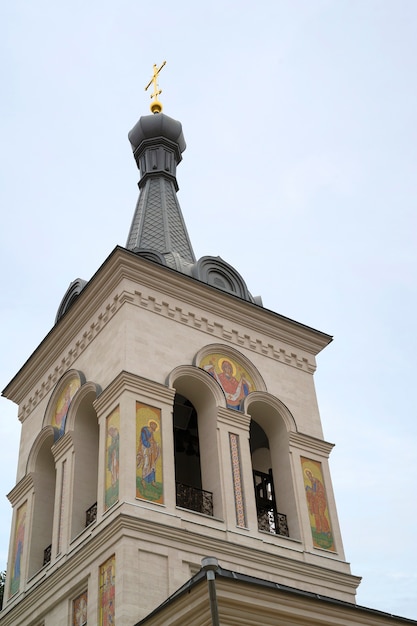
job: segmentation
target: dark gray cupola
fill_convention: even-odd
[[[195,258],[177,196],[178,186],[176,175],[176,168],[186,147],[180,123],[162,113],[156,113],[141,118],[128,135],[141,176],[139,183],[140,193],[126,245],[128,249],[157,260],[177,270],[188,273],[189,266],[195,263]]]
[[[158,111],[153,114],[141,117],[128,136],[140,174],[139,186],[140,192],[126,246],[130,250],[153,261],[160,263],[243,299],[261,305],[260,297],[253,298],[247,288],[245,281],[235,269],[219,257],[206,256],[196,261],[177,196],[178,186],[175,169],[182,159],[182,152],[186,149],[181,123]]]
[[[154,78],[149,84],[154,83],[153,101],[150,108],[153,114],[141,117],[128,136],[140,174],[139,187],[139,196],[127,241],[126,248],[139,255],[199,280],[214,287],[256,304],[263,305],[260,297],[252,297],[248,290],[245,282],[238,272],[220,257],[205,256],[196,260],[177,197],[178,185],[176,177],[176,169],[182,158],[186,145],[183,134],[181,123],[162,113],[162,105],[156,98],[161,92],[156,85],[156,78],[164,63],[158,71],[154,65]],[[55,321],[56,324],[68,310],[84,288],[88,282],[78,278],[70,284],[59,306]]]

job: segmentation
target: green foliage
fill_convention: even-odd
[[[5,586],[6,572],[4,571],[2,572],[0,572],[0,611],[4,603],[3,602],[4,590]]]

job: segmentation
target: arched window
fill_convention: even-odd
[[[86,383],[79,392],[75,398],[68,417],[69,426],[73,428],[74,456],[74,471],[72,495],[71,526],[71,540],[76,536],[87,526],[96,520],[97,510],[97,492],[99,445],[99,430],[96,412],[93,406],[97,393],[95,385],[91,383]]]
[[[176,496],[176,504],[181,507],[209,515],[213,515],[213,494],[202,489],[199,434],[198,429],[198,416],[194,405],[185,397],[177,393],[174,400],[174,408],[173,415],[175,466]]]
[[[258,529],[264,531],[285,536],[289,536],[286,514],[278,511],[276,500],[271,456],[268,438],[265,432],[262,428],[255,420],[251,420],[250,431],[250,444],[255,495],[258,524]]]
[[[294,482],[292,474],[289,446],[289,433],[291,429],[295,431],[295,423],[288,409],[277,399],[267,394],[260,392],[254,392],[248,401],[246,410],[251,416],[250,441],[255,497],[259,530],[299,539],[300,531],[297,512]]]
[[[171,373],[169,383],[176,391],[173,412],[174,447],[176,484],[176,504],[183,508],[222,518],[222,498],[219,454],[217,438],[217,406],[225,406],[224,395],[220,387],[210,375],[198,368],[191,366],[180,366]]]
[[[54,513],[56,478],[55,462],[51,449],[54,442],[53,428],[47,427],[41,434],[32,451],[32,458],[28,460],[32,467],[34,484],[34,495],[33,506],[32,529],[29,558],[29,578],[51,561],[52,539]]]

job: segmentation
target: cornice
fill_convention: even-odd
[[[284,556],[273,551],[270,543],[266,544],[262,542],[262,547],[255,548],[251,545],[246,546],[242,542],[236,543],[230,540],[230,531],[217,531],[214,536],[209,536],[205,525],[198,526],[202,532],[197,532],[191,529],[191,525],[175,527],[171,525],[165,525],[150,519],[139,518],[125,514],[121,514],[118,519],[118,523],[124,528],[124,533],[135,538],[139,532],[144,541],[147,536],[152,537],[152,541],[187,551],[197,549],[198,553],[204,548],[207,554],[214,554],[242,562],[250,562],[260,571],[268,572],[272,568],[281,569],[283,573],[294,579],[299,579],[299,577],[314,579],[324,585],[340,584],[355,589],[361,579],[347,572],[342,572],[315,564],[311,564],[303,560],[303,553],[299,551],[299,560],[294,558],[294,551],[290,548],[292,556]],[[346,562],[339,559],[330,559],[342,563]],[[276,547],[285,549],[281,543]],[[236,538],[240,537],[241,533],[236,533]],[[133,534],[127,533],[129,529]]]
[[[247,626],[257,624],[273,626],[277,625],[330,626],[383,626],[417,625],[417,621],[361,606],[351,602],[284,585],[246,576],[240,573],[219,567],[215,577],[216,601],[220,621],[235,626]],[[211,623],[209,606],[209,594],[205,573],[201,570],[178,590],[148,615],[137,622],[135,626],[164,626],[168,623],[172,626],[181,626],[186,623],[201,626]]]
[[[51,564],[50,569],[43,570],[43,577],[16,597],[17,603],[7,602],[2,614],[1,626],[11,626],[27,619],[33,606],[47,606],[49,597],[68,596],[69,591],[68,580],[76,587],[80,582],[80,573],[84,573],[92,560],[105,558],[117,549],[117,544],[124,536],[136,539],[140,535],[142,541],[148,541],[174,547],[188,552],[196,547],[198,555],[203,549],[207,553],[217,555],[221,558],[230,558],[232,562],[243,559],[254,564],[261,571],[268,572],[271,567],[281,569],[284,575],[295,580],[299,577],[314,577],[318,584],[339,585],[354,590],[360,582],[359,578],[352,575],[273,554],[266,548],[262,551],[230,542],[225,538],[207,536],[207,529],[203,527],[200,534],[187,528],[175,527],[132,516],[122,512],[119,507],[114,510],[111,518],[91,527],[91,532],[86,535],[84,541],[70,553],[62,556],[60,560]]]
[[[304,455],[308,452],[315,453],[328,458],[334,446],[334,444],[325,441],[303,433],[295,432],[289,432],[289,443],[291,448],[298,448]]]
[[[161,384],[128,372],[122,371],[102,392],[98,398],[93,403],[95,409],[99,415],[115,400],[120,397],[123,392],[128,391],[134,393],[139,393],[153,401],[157,399],[165,403],[172,404],[175,394],[175,390],[167,387]]]
[[[82,291],[72,306],[52,329],[3,391],[3,395],[20,405],[19,418],[22,422],[53,387],[102,329],[125,303],[129,303],[204,332],[220,341],[224,341],[310,373],[315,371],[315,357],[331,340],[330,336],[214,288],[197,280],[138,256],[122,248],[116,248],[106,260]],[[248,334],[238,330],[239,326],[246,327]],[[181,307],[177,306],[178,299],[183,303]],[[197,314],[202,309],[208,313]],[[297,355],[297,348],[304,353]]]
[[[234,578],[230,576],[226,577],[220,573],[216,578],[216,587],[219,606],[231,618],[236,626],[255,623],[253,619],[257,617],[265,624],[287,623],[296,624],[309,624],[309,626],[333,626],[337,624],[341,626],[370,626],[412,623],[417,624],[416,622],[357,605],[353,603],[314,593],[310,591],[305,593],[298,589],[284,586],[279,584],[270,584],[254,579]]]
[[[30,490],[32,490],[34,486],[33,478],[33,474],[29,472],[23,479],[18,482],[15,486],[9,493],[7,497],[12,506],[15,507],[17,503],[29,494]]]
[[[236,410],[219,407],[217,413],[217,421],[224,424],[230,428],[233,429],[245,430],[249,433],[251,419],[250,415],[248,415]]]
[[[67,432],[56,442],[53,445],[51,449],[55,461],[59,460],[63,456],[71,449],[72,449],[74,444],[73,438],[71,432]]]
[[[315,355],[331,342],[332,337],[322,332],[309,327],[264,308],[246,301],[171,269],[141,258],[121,248],[115,250],[125,257],[125,269],[129,268],[133,273],[129,277],[137,281],[138,262],[142,265],[146,263],[146,272],[142,271],[140,277],[143,284],[152,287],[159,282],[161,291],[194,306],[206,308],[218,318],[226,318],[233,322],[237,320],[247,327],[277,338],[282,334],[282,340],[286,342],[291,335],[291,344]],[[161,275],[161,268],[170,275],[169,280],[167,275]]]

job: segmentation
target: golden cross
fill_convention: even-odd
[[[145,92],[153,83],[153,92],[150,97],[155,99],[154,102],[151,106],[151,110],[153,110],[153,105],[158,102],[158,97],[162,92],[158,85],[158,76],[160,72],[167,62],[165,60],[158,69],[156,64],[153,65],[153,75],[151,79],[145,88]],[[162,110],[162,104],[158,103],[159,104]]]

